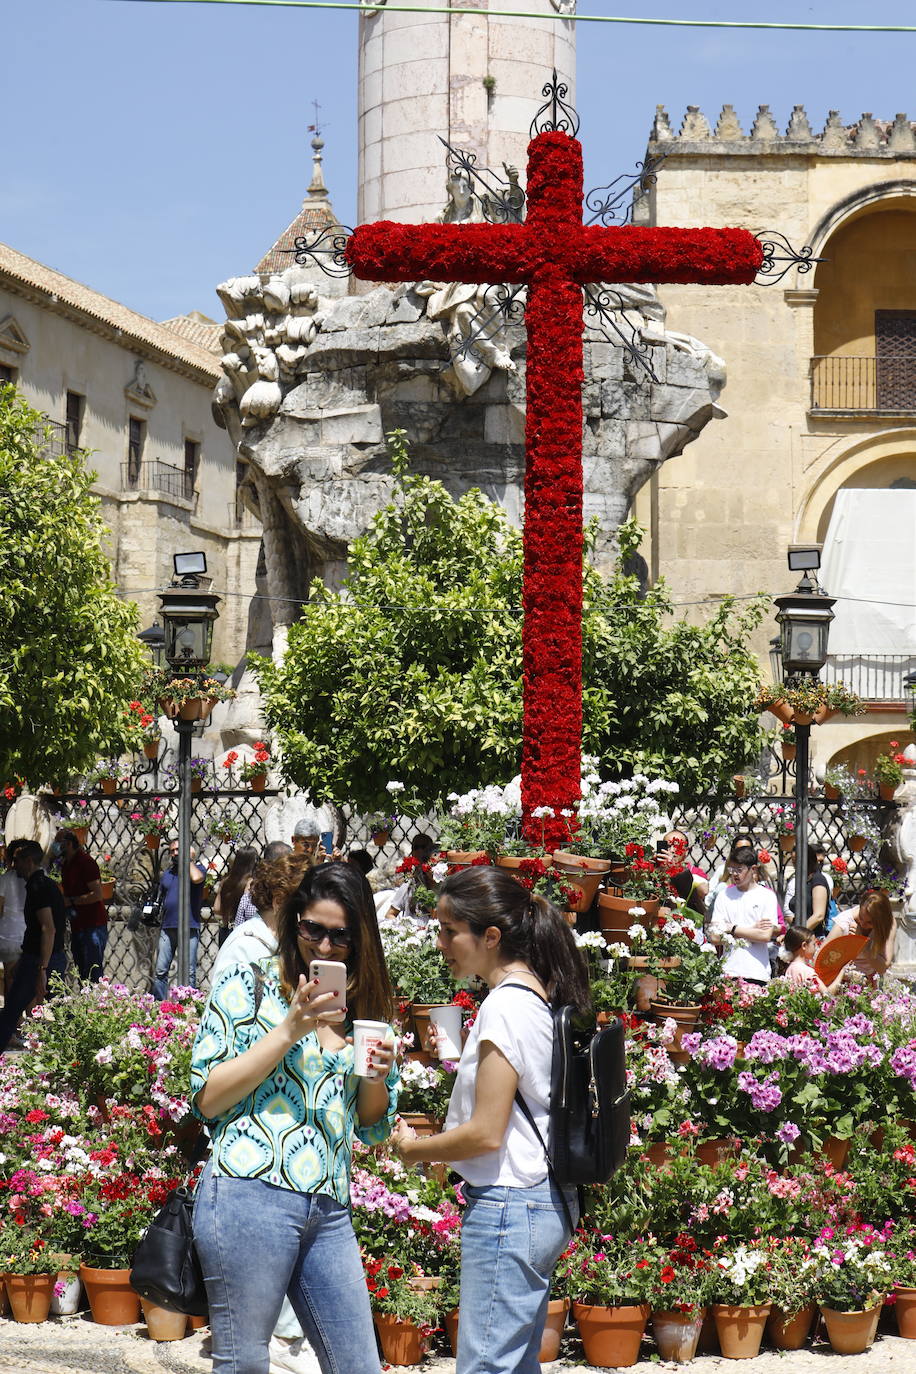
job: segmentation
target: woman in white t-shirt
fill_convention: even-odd
[[[401,1122],[392,1138],[405,1163],[447,1161],[465,1178],[457,1374],[539,1374],[538,1357],[553,1267],[570,1238],[578,1213],[576,1189],[556,1185],[549,1176],[545,1151],[515,1100],[517,1091],[527,1104],[543,1140],[547,1139],[554,1024],[547,1001],[589,1009],[587,970],[564,918],[545,898],[530,893],[502,869],[474,866],[449,877],[441,886],[436,915],[440,921],[439,947],[456,980],[475,976],[485,980],[490,988],[464,1047],[443,1133],[419,1139]]]
[[[725,945],[727,937],[736,942],[725,954],[722,969],[726,975],[761,984],[769,982],[771,976],[769,943],[778,927],[778,905],[775,893],[757,882],[757,854],[749,847],[739,847],[730,854],[726,872],[730,884],[717,894],[707,933],[709,940],[716,945]]]

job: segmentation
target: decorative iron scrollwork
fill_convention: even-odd
[[[763,250],[764,258],[756,278],[757,284],[777,284],[794,266],[801,276],[811,271],[815,264],[826,260],[813,255],[813,248],[808,245],[796,250],[780,231],[761,231],[755,235]]]
[[[623,347],[631,363],[645,373],[651,381],[657,382],[658,378],[653,369],[651,345],[644,340],[635,326],[622,317],[626,307],[622,299],[606,286],[596,284],[583,287],[586,319],[592,318],[598,322],[594,326],[612,345],[617,343]],[[608,329],[616,338],[609,337]]]
[[[439,135],[439,140],[447,150],[446,163],[450,179],[456,175],[465,177],[469,184],[476,184],[479,189],[477,195],[484,218],[492,224],[522,223],[525,217],[526,193],[519,183],[519,174],[516,167],[503,163],[506,179],[501,178],[489,168],[477,166],[476,155],[461,149],[456,149]]]
[[[345,226],[329,226],[313,235],[300,236],[295,239],[293,248],[280,250],[285,253],[291,254],[298,265],[305,266],[313,262],[329,277],[342,278],[350,275],[351,269],[346,257],[346,246],[353,231]]]
[[[585,206],[591,217],[584,222],[590,225],[599,222],[606,227],[632,222],[634,208],[656,182],[658,169],[671,150],[666,150],[659,155],[650,157],[636,164],[638,170],[635,175],[621,174],[608,184],[589,191],[585,198]],[[620,208],[629,199],[625,212]]]
[[[558,82],[556,69],[553,69],[551,80],[542,87],[542,94],[546,103],[539,108],[530,127],[530,137],[534,138],[538,134],[548,132],[563,132],[574,138],[579,133],[580,121],[577,111],[566,99],[569,89],[566,82]]]
[[[484,337],[491,338],[494,333],[494,325],[498,330],[524,321],[526,284],[511,286],[504,283],[490,285],[482,295],[482,309],[478,312],[473,329],[458,345],[450,348],[451,358],[466,356],[472,352],[477,341]]]

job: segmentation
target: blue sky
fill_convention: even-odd
[[[158,320],[191,309],[220,314],[213,286],[224,277],[248,271],[298,209],[311,171],[307,129],[316,98],[326,125],[325,167],[336,209],[343,222],[354,222],[356,168],[356,14],[291,9],[140,3],[120,0],[5,0],[0,28],[4,107],[0,240]],[[578,98],[588,185],[603,183],[641,158],[657,102],[679,123],[687,104],[699,104],[712,120],[725,101],[734,104],[747,129],[759,103],[768,103],[783,128],[794,103],[804,103],[816,130],[833,107],[850,123],[866,110],[886,119],[903,109],[915,120],[916,35],[802,34],[582,25],[579,32]],[[791,22],[916,22],[912,2],[893,0],[869,9],[856,0],[800,4],[785,0],[579,0],[582,12],[684,18],[785,20]]]

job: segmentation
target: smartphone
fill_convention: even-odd
[[[332,854],[334,847],[334,837],[333,832],[321,832],[320,841],[326,855],[329,856]]]
[[[325,993],[337,991],[338,997],[324,1007],[323,1011],[343,1010],[346,1004],[347,970],[345,963],[334,961],[317,959],[310,962],[309,975],[311,980],[317,980],[320,992]]]
[[[656,852],[657,854],[667,850],[668,849],[668,845],[665,839],[661,839],[656,842]]]

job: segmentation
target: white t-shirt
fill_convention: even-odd
[[[778,905],[775,893],[771,889],[755,883],[746,893],[731,884],[717,895],[708,931],[709,937],[715,938],[732,932],[736,926],[752,926],[768,919],[777,928]],[[723,965],[723,972],[730,976],[768,982],[770,978],[769,945],[762,940],[739,944],[726,955]]]
[[[3,899],[3,910],[0,919],[0,941],[10,944],[21,943],[25,930],[24,912],[25,890],[25,882],[12,868],[0,874],[0,895]]]
[[[225,968],[236,965],[249,965],[277,952],[277,942],[275,934],[259,915],[246,921],[231,932],[218,952],[210,973],[210,982],[211,988]]]
[[[470,1120],[476,1101],[476,1081],[481,1043],[490,1042],[499,1049],[519,1076],[518,1088],[528,1106],[544,1141],[548,1139],[550,1086],[553,1048],[553,1020],[549,1009],[540,997],[520,985],[511,986],[511,976],[487,996],[471,1029],[461,1057],[445,1123],[446,1131]],[[455,1162],[453,1167],[473,1186],[503,1185],[523,1188],[541,1183],[548,1174],[545,1153],[517,1104],[513,1101],[507,1133],[499,1149]]]

